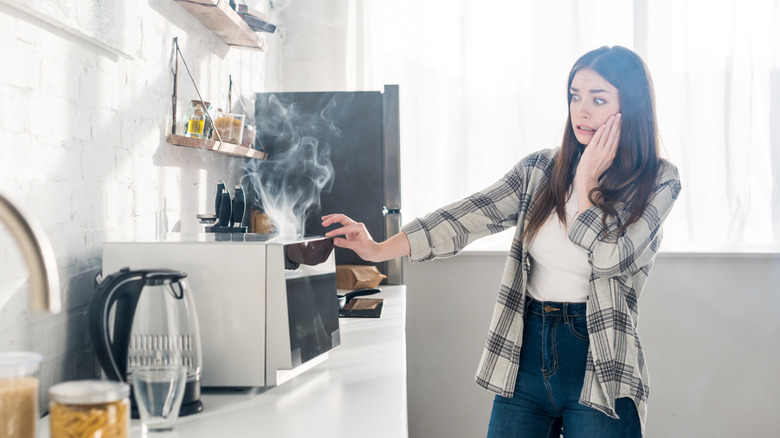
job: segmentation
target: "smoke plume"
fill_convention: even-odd
[[[334,171],[330,158],[330,144],[326,139],[339,138],[341,133],[328,116],[335,106],[335,101],[331,100],[318,114],[300,114],[294,104],[284,104],[274,94],[263,97],[257,106],[256,121],[258,136],[269,154],[267,160],[247,160],[242,181],[249,191],[251,207],[267,214],[280,235],[295,236],[304,236],[306,217],[318,210],[320,205],[320,192],[330,192],[334,178]]]

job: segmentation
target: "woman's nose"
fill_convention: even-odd
[[[589,118],[590,112],[585,104],[579,104],[575,109],[575,115],[579,117],[588,118]]]

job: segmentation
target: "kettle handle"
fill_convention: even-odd
[[[133,319],[140,294],[144,287],[146,271],[133,271],[125,268],[116,273],[108,276],[98,284],[89,307],[89,328],[93,344],[102,367],[110,380],[119,381],[126,381],[128,350]],[[115,304],[113,341],[109,331],[109,320],[110,310]]]

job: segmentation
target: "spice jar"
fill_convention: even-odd
[[[38,353],[24,352],[11,352],[7,353],[0,353],[0,437],[7,438],[33,438],[36,434],[36,425],[38,418],[38,400],[39,382],[37,375],[42,356]]]
[[[212,140],[220,140],[226,143],[230,143],[240,145],[242,140],[245,115],[241,114],[226,113],[218,110],[217,117],[214,123],[215,130],[212,134]],[[218,131],[219,136],[216,135]]]
[[[186,129],[185,136],[196,138],[205,138],[206,126],[206,116],[205,114],[210,104],[209,102],[203,102],[199,100],[192,100],[185,115],[186,125]]]
[[[126,383],[120,382],[93,380],[67,382],[54,385],[49,389],[50,403],[50,426],[51,438],[69,438],[73,437],[94,438],[125,438],[129,437],[130,411],[129,398],[130,386]]]

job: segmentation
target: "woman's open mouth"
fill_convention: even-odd
[[[576,125],[576,127],[577,131],[583,134],[590,135],[591,135],[595,134],[596,130],[587,126],[583,125]]]

